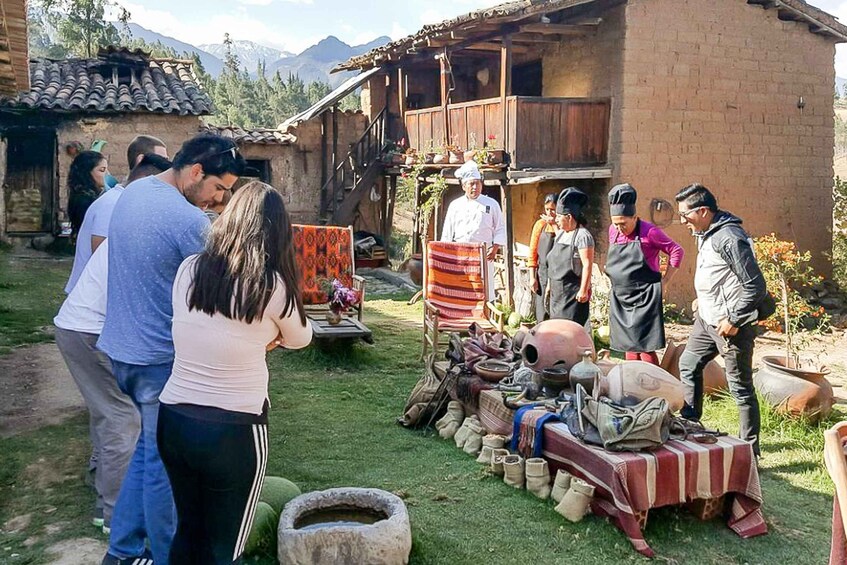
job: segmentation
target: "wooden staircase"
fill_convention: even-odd
[[[337,166],[321,190],[321,218],[326,223],[344,226],[353,224],[358,205],[368,194],[384,170],[384,166],[380,159],[385,143],[386,119],[385,107],[371,122],[357,142],[352,145],[347,155]]]

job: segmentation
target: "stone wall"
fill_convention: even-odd
[[[746,228],[754,236],[773,232],[813,252],[816,267],[826,274],[829,270],[825,254],[831,247],[830,221],[832,208],[834,41],[809,32],[809,24],[779,21],[777,12],[734,0],[632,0],[626,6],[626,32],[622,81],[624,89],[619,111],[621,137],[611,147],[617,165],[614,181],[628,181],[639,189],[639,210],[643,216],[652,197],[671,199],[680,188],[695,181],[703,183],[715,192],[722,207],[742,217]],[[695,243],[682,226],[674,225],[666,231],[686,248],[688,255],[676,288],[677,298],[686,302],[692,295]],[[802,96],[804,108],[797,107]]]

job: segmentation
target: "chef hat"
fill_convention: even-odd
[[[472,180],[481,180],[482,176],[476,162],[472,160],[470,160],[456,170],[454,174],[462,183]]]
[[[575,217],[580,216],[583,208],[588,200],[588,196],[576,187],[570,187],[563,190],[559,195],[556,208],[556,213],[562,215],[569,214]]]
[[[626,183],[617,185],[611,189],[608,196],[610,207],[610,215],[615,216],[626,216],[631,217],[636,215],[636,210],[637,192],[630,184]]]

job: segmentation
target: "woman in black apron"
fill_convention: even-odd
[[[659,361],[655,351],[665,347],[665,335],[663,314],[662,275],[658,268],[658,254],[665,251],[671,258],[669,270],[672,276],[682,258],[682,248],[668,237],[661,229],[638,218],[635,213],[637,196],[635,189],[627,183],[613,188],[609,195],[612,224],[609,231],[609,247],[605,271],[611,280],[610,313],[611,348],[626,353],[627,360],[642,360],[658,365]],[[648,260],[645,250],[650,254],[652,261]]]
[[[544,206],[544,214],[538,219],[533,227],[530,247],[530,259],[531,287],[535,295],[535,318],[538,323],[548,318],[544,302],[548,279],[547,266],[547,255],[552,247],[555,236],[555,213],[558,194],[549,194],[545,197]]]
[[[587,323],[589,316],[590,282],[594,248],[592,235],[584,228],[585,222],[582,209],[587,201],[587,195],[576,188],[566,188],[560,195],[557,203],[556,218],[560,230],[547,256],[547,272],[550,290],[550,306],[549,315],[551,319],[567,319],[582,325]]]

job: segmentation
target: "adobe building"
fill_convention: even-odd
[[[342,64],[336,70],[379,70],[367,82],[362,98],[364,112],[372,117],[386,109],[391,137],[406,137],[413,147],[456,145],[466,149],[491,137],[513,157],[510,165],[490,174],[487,191],[500,198],[509,218],[510,243],[529,244],[530,228],[540,212],[544,195],[569,186],[580,186],[592,195],[591,224],[602,263],[608,223],[606,191],[619,182],[631,182],[639,191],[638,215],[664,227],[689,253],[674,288],[674,301],[682,305],[692,298],[695,242],[676,219],[673,197],[681,187],[699,181],[715,191],[722,207],[741,216],[748,231],[755,236],[773,232],[813,253],[816,268],[827,274],[831,239],[834,120],[833,116],[835,44],[847,41],[847,28],[832,16],[800,0],[527,0],[507,3],[435,24]],[[513,263],[511,245],[506,260]]]

